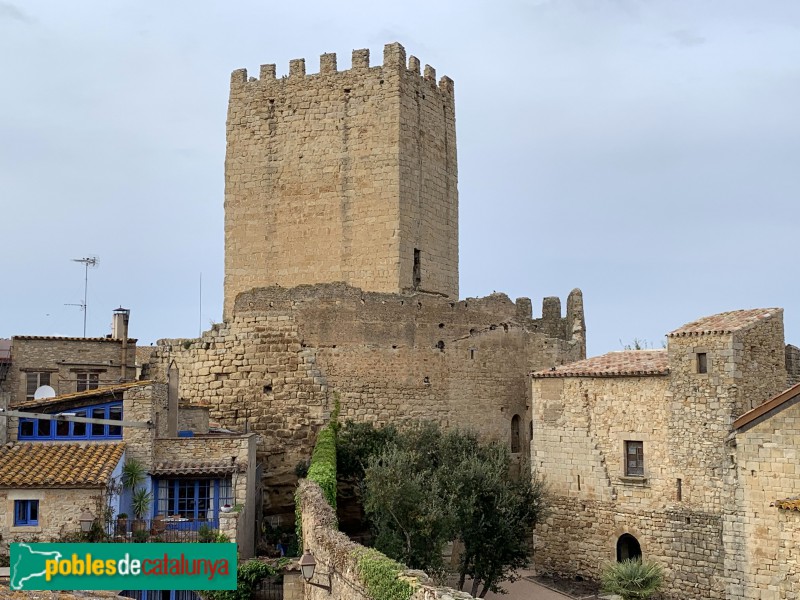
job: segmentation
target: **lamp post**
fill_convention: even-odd
[[[328,579],[328,585],[319,584],[311,581],[315,573],[316,563],[314,557],[307,548],[298,563],[300,567],[302,576],[307,584],[324,589],[330,594],[332,589],[332,577],[330,572],[327,573]]]
[[[80,526],[83,533],[89,533],[91,530],[95,519],[93,514],[87,509],[85,509],[79,518]]]

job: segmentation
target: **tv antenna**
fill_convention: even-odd
[[[88,284],[88,269],[90,266],[94,268],[98,263],[98,257],[94,256],[93,256],[71,260],[74,262],[82,263],[85,267],[85,276],[84,295],[82,303],[78,304],[64,304],[71,306],[78,306],[84,312],[83,327],[83,337],[86,338],[87,312]]]

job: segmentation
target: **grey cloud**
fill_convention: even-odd
[[[12,3],[0,1],[0,20],[6,19],[30,24],[36,21]]]
[[[669,36],[680,44],[686,47],[692,47],[702,45],[706,43],[707,39],[697,34],[690,30],[683,29],[670,32]]]

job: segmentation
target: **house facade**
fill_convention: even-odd
[[[777,518],[779,509],[767,505],[745,507],[740,501],[745,485],[758,487],[757,479],[777,480],[789,467],[763,460],[746,481],[731,474],[754,453],[730,443],[738,434],[734,421],[785,389],[794,372],[787,372],[782,309],[757,309],[724,313],[700,319],[668,334],[666,349],[615,352],[533,374],[532,467],[545,477],[551,492],[552,513],[536,530],[535,564],[540,571],[597,579],[606,562],[644,556],[662,564],[666,570],[668,598],[790,598],[784,595],[761,596],[762,583],[734,584],[739,578],[732,536],[741,542],[740,555],[759,556],[756,538],[743,539],[732,513],[746,519],[765,513]],[[795,492],[794,482],[785,485],[786,498]],[[782,583],[787,589],[800,582],[796,577]],[[745,595],[733,593],[737,584]],[[780,498],[776,487],[771,502]],[[769,447],[776,441],[762,440]]]

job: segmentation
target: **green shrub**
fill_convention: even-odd
[[[336,471],[336,438],[333,429],[328,425],[320,431],[316,442],[307,476],[308,479],[319,484],[326,499],[332,508],[336,509],[337,476]]]
[[[357,562],[358,574],[361,581],[366,587],[372,599],[389,600],[407,600],[413,595],[414,589],[410,582],[400,577],[405,568],[402,564],[390,559],[378,551],[368,548],[360,548],[352,553]]]
[[[619,562],[608,564],[604,569],[601,576],[602,587],[603,591],[621,596],[625,600],[647,600],[660,590],[663,582],[663,571],[659,564],[649,561],[643,561],[639,559],[629,559]]]

